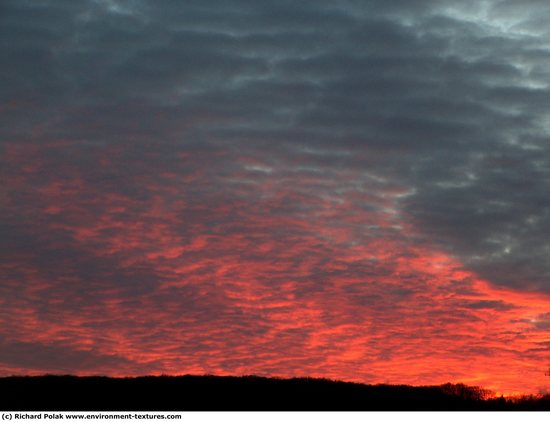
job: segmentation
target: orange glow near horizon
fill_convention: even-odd
[[[14,162],[26,164],[20,172],[7,173],[11,185],[28,194],[41,218],[39,225],[58,240],[51,245],[41,238],[32,241],[52,256],[35,256],[31,248],[0,267],[8,277],[0,294],[1,336],[9,359],[0,363],[0,375],[55,373],[119,375],[173,374],[257,375],[284,377],[321,377],[358,382],[424,385],[451,382],[478,385],[504,395],[547,392],[550,382],[544,374],[548,361],[550,295],[537,292],[522,292],[500,287],[468,270],[459,260],[425,241],[416,241],[417,235],[402,217],[399,202],[406,189],[398,186],[356,186],[357,174],[341,172],[336,182],[280,168],[281,177],[275,182],[265,170],[254,170],[250,159],[226,158],[235,161],[235,172],[223,175],[224,192],[211,192],[196,185],[209,176],[203,158],[184,153],[178,158],[191,170],[185,174],[150,174],[135,172],[129,189],[103,191],[80,175],[77,166],[67,169],[71,179],[30,185],[50,163],[40,158],[43,151],[38,147],[9,151]],[[98,153],[104,161],[122,159],[114,150]],[[193,189],[208,191],[199,201],[193,195]],[[356,206],[365,197],[374,209]],[[74,248],[66,255],[57,251],[68,245]]]

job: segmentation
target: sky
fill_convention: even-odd
[[[315,0],[150,1],[142,0],[2,0],[0,10],[0,375],[49,373],[120,376],[196,374],[319,377],[358,382],[424,385],[459,381],[505,394],[549,392],[550,304],[550,3],[545,0]]]

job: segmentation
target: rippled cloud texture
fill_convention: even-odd
[[[66,373],[119,375],[195,373],[280,376],[314,376],[374,383],[426,384],[464,382],[507,393],[548,391],[549,384],[544,372],[550,360],[550,87],[550,3],[536,0],[270,1],[60,1],[2,0],[0,7],[0,374]]]

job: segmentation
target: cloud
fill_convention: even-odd
[[[399,1],[290,2],[286,1],[185,2],[113,1],[3,1],[0,17],[1,89],[0,122],[0,173],[2,294],[13,313],[2,316],[6,339],[49,362],[49,340],[77,355],[88,347],[120,360],[105,361],[106,372],[176,371],[298,375],[304,366],[337,378],[353,376],[359,365],[366,381],[396,380],[406,372],[408,382],[447,381],[467,377],[463,366],[443,375],[441,371],[467,352],[484,374],[484,352],[511,358],[540,341],[535,315],[542,315],[549,291],[548,230],[548,60],[545,3],[533,1],[519,11],[513,2]],[[513,371],[534,371],[536,353],[518,363]],[[499,387],[526,388],[495,371]],[[63,320],[73,340],[64,343]],[[407,371],[412,358],[422,363]]]
[[[3,341],[0,345],[0,366],[6,365],[13,368],[23,367],[32,371],[33,370],[47,371],[49,373],[70,373],[76,370],[93,372],[104,366],[117,366],[127,364],[126,359],[116,356],[107,356],[96,352],[84,350],[73,350],[65,344],[54,344],[46,345],[38,343],[26,342],[9,342]]]

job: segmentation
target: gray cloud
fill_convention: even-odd
[[[109,1],[77,2],[3,1],[0,22],[2,95],[8,105],[2,110],[0,133],[3,145],[69,138],[75,151],[52,149],[46,158],[50,166],[26,180],[40,184],[70,177],[78,167],[85,183],[103,191],[118,191],[135,200],[152,194],[135,183],[135,176],[150,171],[152,180],[160,183],[159,169],[183,173],[173,156],[189,151],[220,147],[233,156],[244,152],[273,166],[292,167],[296,160],[327,174],[345,168],[391,180],[410,194],[399,201],[403,219],[413,224],[422,240],[442,247],[491,282],[520,289],[549,291],[548,251],[550,163],[548,157],[548,35],[545,29],[548,6],[543,2],[517,3],[505,1],[469,2],[444,1],[290,2],[255,1],[217,2],[163,2],[162,7],[151,1]],[[22,209],[33,202],[31,188],[23,198],[23,192],[10,192],[12,220],[22,213],[31,218],[41,213],[39,206]],[[98,167],[93,154],[106,146],[121,145],[124,151],[109,169]],[[208,179],[225,186],[224,178],[237,170],[230,160],[220,160],[215,168],[207,168]],[[195,188],[197,200],[210,198],[207,184]],[[10,235],[16,244],[30,232],[13,228]],[[321,186],[310,186],[313,195],[323,192]],[[61,240],[64,234],[47,233]]]
[[[48,344],[25,342],[12,342],[0,341],[0,364],[16,367],[22,366],[32,370],[45,370],[51,373],[70,373],[76,370],[81,371],[96,371],[103,366],[114,366],[122,368],[128,365],[129,361],[123,357],[112,355],[104,355],[96,351],[78,350],[73,350],[65,344],[54,343]],[[101,376],[101,371],[95,373]]]

